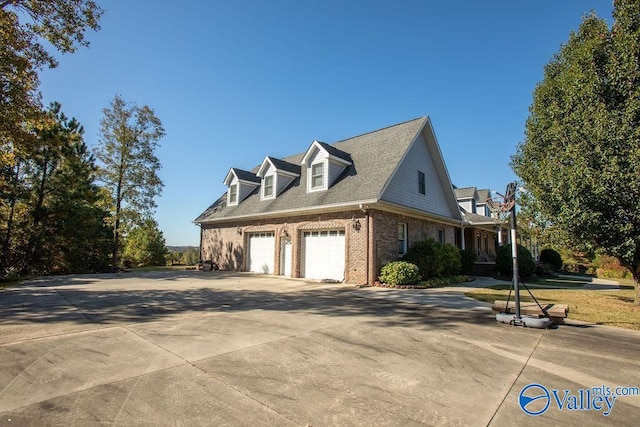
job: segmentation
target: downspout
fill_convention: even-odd
[[[361,211],[365,214],[365,234],[366,238],[365,243],[365,284],[369,285],[369,279],[370,267],[369,263],[370,241],[370,234],[369,236],[370,229],[369,218],[369,214],[366,208],[360,203],[359,207]]]

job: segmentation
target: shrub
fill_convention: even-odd
[[[413,263],[417,266],[421,275],[424,279],[455,275],[459,273],[462,266],[460,252],[458,248],[449,244],[444,244],[437,242],[433,239],[428,239],[417,243],[412,246],[403,258],[403,260]]]
[[[461,266],[461,273],[464,275],[469,275],[473,273],[473,269],[476,261],[477,261],[477,255],[475,251],[468,249],[460,250]]]
[[[498,249],[496,259],[496,270],[500,276],[511,277],[512,275],[512,263],[511,244],[500,246]],[[517,245],[518,264],[520,277],[526,278],[531,276],[535,269],[535,263],[529,250],[520,245]]]
[[[383,283],[390,285],[414,284],[419,282],[421,278],[418,267],[411,263],[403,261],[390,262],[382,268],[379,280]]]
[[[556,272],[561,270],[563,265],[563,261],[560,253],[553,249],[548,248],[541,250],[540,257],[540,262],[544,265],[550,265],[552,270]]]
[[[593,263],[593,266],[598,277],[612,279],[628,279],[632,278],[631,272],[626,268],[622,266],[617,258],[611,256],[599,254],[595,259]]]

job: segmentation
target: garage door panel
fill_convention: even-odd
[[[345,254],[345,234],[344,230],[323,230],[319,231],[314,231],[304,232],[303,237],[303,277],[317,279],[328,279],[341,281],[344,280]]]
[[[271,232],[267,232],[265,233],[254,233],[249,235],[249,271],[252,272],[268,274],[273,274],[274,270],[275,246],[275,234]]]

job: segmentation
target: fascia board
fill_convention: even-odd
[[[432,126],[430,118],[427,116],[425,125],[420,132],[424,132],[427,127],[432,138],[433,144],[431,143],[429,138],[425,138],[427,142],[431,147],[438,157],[438,160],[435,165],[436,169],[440,178],[440,182],[446,184],[445,192],[449,205],[450,209],[452,213],[457,213],[460,220],[462,220],[460,213],[458,204],[448,170],[441,151],[440,146]]]
[[[310,146],[305,153],[302,159],[300,164],[303,165],[307,165],[309,156],[310,156],[313,151],[314,147],[317,150],[324,150],[320,145],[317,140],[314,140]]]
[[[233,170],[233,168],[231,168],[225,178],[223,182],[224,185],[229,186],[233,180],[236,176]]]
[[[265,158],[256,174],[258,176],[262,178],[264,177],[264,172],[265,174],[267,170],[268,172],[268,165],[273,166],[275,170],[276,169],[272,162],[270,160],[268,156]],[[265,170],[265,166],[267,166],[266,168]]]
[[[456,226],[460,226],[464,225],[464,221],[462,219],[458,220],[459,219],[439,215],[393,203],[385,201],[380,201],[376,207],[376,208],[387,212],[431,220]]]

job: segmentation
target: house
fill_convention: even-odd
[[[423,117],[330,144],[314,140],[303,152],[281,159],[266,155],[258,166],[249,171],[231,167],[224,180],[227,191],[193,222],[201,226],[201,253],[203,259],[211,259],[223,269],[264,273],[310,279],[343,281],[356,284],[373,284],[382,266],[401,257],[413,243],[430,237],[443,242],[454,244],[459,240],[463,219],[430,119]]]
[[[497,210],[498,206],[491,196],[491,191],[487,189],[477,189],[477,187],[453,188],[465,223],[461,231],[464,237],[460,242],[460,248],[465,249],[470,249],[476,252],[479,263],[494,263],[496,256],[497,248],[507,240],[507,228],[502,219],[498,217]]]

